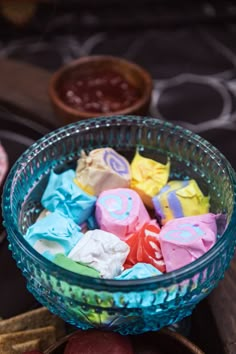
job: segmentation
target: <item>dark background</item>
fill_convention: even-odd
[[[111,54],[129,59],[145,67],[151,74],[155,82],[150,115],[177,122],[207,138],[225,154],[234,166],[236,162],[234,148],[235,125],[236,59],[236,1],[184,1],[132,0],[128,1],[120,0],[68,0],[38,2],[33,16],[19,26],[2,15],[0,19],[0,58],[12,58],[39,66],[52,72],[64,64],[81,56],[97,54]],[[23,5],[21,10],[24,15],[25,11]]]

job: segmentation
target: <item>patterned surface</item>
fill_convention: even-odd
[[[123,57],[136,62],[149,70],[154,80],[153,100],[150,109],[150,115],[168,120],[173,121],[198,133],[213,143],[228,157],[232,164],[236,166],[234,147],[234,140],[236,125],[236,27],[230,19],[236,12],[236,6],[227,2],[229,7],[224,7],[224,14],[232,15],[220,22],[212,24],[211,18],[219,19],[219,8],[209,4],[202,4],[197,26],[190,26],[185,24],[182,16],[172,10],[172,25],[182,21],[179,27],[168,26],[171,19],[166,17],[167,11],[162,11],[159,17],[167,26],[154,27],[150,17],[150,8],[144,12],[144,16],[139,18],[140,12],[135,15],[136,26],[125,27],[124,22],[128,15],[127,11],[120,18],[121,10],[111,18],[117,23],[117,28],[101,28],[102,11],[94,13],[91,9],[85,17],[85,10],[73,12],[69,10],[61,12],[57,9],[50,12],[43,23],[39,13],[34,23],[28,30],[24,29],[19,32],[22,36],[15,37],[9,34],[7,42],[5,36],[0,36],[0,57],[5,58],[9,57],[32,63],[53,71],[62,65],[80,56],[98,54],[109,54]],[[194,15],[192,10],[188,19],[196,22],[197,9]],[[140,26],[145,23],[145,15],[151,26]],[[79,19],[78,30],[74,32],[75,22]],[[208,18],[210,23],[201,24]],[[153,17],[158,17],[155,11]]]

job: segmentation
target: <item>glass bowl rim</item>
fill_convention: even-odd
[[[224,247],[228,234],[232,235],[232,231],[236,228],[233,223],[234,218],[236,221],[236,174],[233,168],[225,156],[214,146],[206,140],[193,132],[176,124],[156,118],[151,117],[130,115],[124,116],[114,115],[81,120],[58,128],[48,133],[34,143],[19,157],[10,170],[3,188],[2,201],[3,224],[8,232],[13,232],[14,238],[23,251],[34,260],[35,264],[39,264],[44,271],[50,270],[51,275],[58,275],[60,280],[69,281],[79,285],[87,285],[95,289],[104,290],[118,291],[128,291],[132,289],[146,290],[148,288],[155,288],[172,285],[174,280],[175,283],[189,279],[204,269],[214,259]],[[201,257],[189,264],[174,271],[151,277],[141,279],[129,280],[106,279],[96,278],[78,274],[60,267],[44,257],[28,244],[23,235],[18,229],[10,212],[10,206],[6,205],[10,198],[13,178],[24,161],[28,163],[30,161],[28,157],[34,158],[31,153],[35,152],[37,148],[52,138],[57,138],[52,142],[55,143],[60,139],[59,134],[63,132],[68,137],[68,130],[81,127],[87,130],[90,129],[89,125],[94,124],[91,128],[98,128],[104,126],[104,121],[107,122],[106,126],[119,126],[123,123],[138,123],[140,127],[143,126],[155,128],[159,126],[166,127],[180,133],[185,137],[191,138],[191,143],[198,142],[207,152],[219,157],[223,163],[233,187],[234,193],[234,206],[231,218],[224,233],[213,247]],[[110,124],[114,119],[117,124]]]

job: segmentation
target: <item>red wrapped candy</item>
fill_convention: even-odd
[[[69,340],[67,344],[65,349],[64,354],[110,354],[134,354],[134,352],[129,338],[113,332],[108,332],[96,330],[90,330],[86,331],[79,331],[74,334]]]
[[[145,223],[141,229],[137,232],[132,234],[125,242],[130,246],[130,251],[125,262],[124,267],[125,269],[130,268],[139,262],[145,263],[149,263],[162,272],[166,272],[166,269],[161,250],[158,235],[160,231],[160,227],[154,219],[150,223]]]

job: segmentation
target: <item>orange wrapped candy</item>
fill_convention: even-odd
[[[165,273],[166,269],[161,250],[158,235],[160,231],[160,227],[154,219],[148,223],[145,223],[141,229],[137,232],[132,234],[125,242],[130,246],[130,251],[126,259],[124,266],[125,269],[130,268],[139,262],[148,263],[152,265],[160,271]]]

